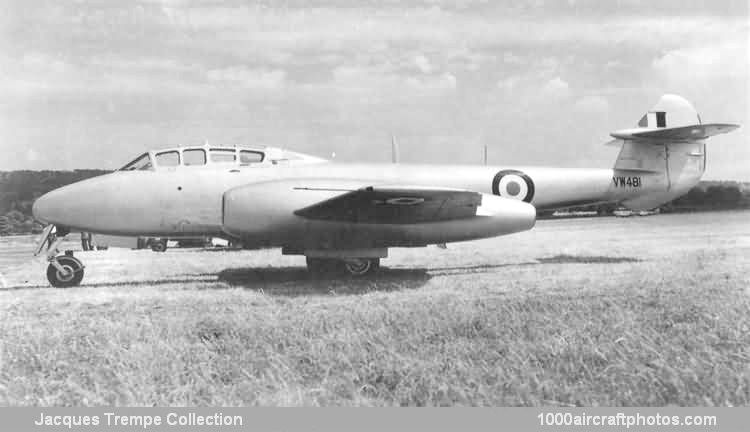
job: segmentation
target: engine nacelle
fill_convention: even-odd
[[[367,186],[368,182],[332,180],[307,179],[274,181],[247,185],[232,189],[225,193],[223,199],[223,230],[229,235],[242,238],[247,246],[290,246],[302,249],[333,249],[408,246],[420,246],[469,240],[496,236],[528,230],[534,226],[536,219],[536,210],[532,205],[522,201],[482,193],[482,200],[474,217],[432,222],[385,224],[310,219],[295,215],[295,211],[337,196],[348,190],[354,190]]]

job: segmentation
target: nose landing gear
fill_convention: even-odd
[[[56,256],[59,252],[58,247],[69,231],[61,227],[56,227],[52,225],[48,225],[44,230],[39,244],[34,254],[36,256],[44,251],[49,264],[46,271],[47,279],[53,287],[60,288],[64,288],[76,286],[80,284],[84,275],[84,267],[80,260],[74,257],[72,251],[66,251],[64,255]]]
[[[80,260],[70,255],[64,255],[53,258],[47,268],[47,279],[53,287],[60,288],[64,288],[76,286],[80,284],[84,275],[84,267]]]

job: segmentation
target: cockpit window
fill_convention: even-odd
[[[183,163],[185,166],[206,165],[206,155],[204,149],[189,149],[183,151]]]
[[[212,163],[234,163],[236,159],[236,153],[234,149],[210,149],[210,158]]]
[[[166,152],[157,153],[155,157],[156,162],[157,166],[164,167],[168,167],[177,166],[180,164],[179,151],[168,151]]]
[[[140,156],[120,169],[120,171],[145,170],[153,170],[153,166],[150,157],[148,153],[144,153],[144,154]]]
[[[254,151],[242,150],[240,153],[240,165],[246,165],[254,163],[259,163],[263,161],[264,157],[264,153]]]

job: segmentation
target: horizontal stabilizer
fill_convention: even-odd
[[[626,129],[613,132],[610,135],[615,138],[625,140],[648,141],[675,141],[698,140],[704,139],[714,135],[727,133],[738,128],[740,125],[715,123],[713,124],[698,124],[686,126],[663,128],[638,128]]]
[[[430,188],[413,186],[382,186],[380,187],[368,187],[345,193],[335,197],[295,211],[296,215],[310,219],[359,223],[386,224],[409,224],[425,222],[433,222],[469,218],[474,216],[483,199],[480,193],[462,190]]]

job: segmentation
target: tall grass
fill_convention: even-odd
[[[607,294],[590,287],[578,293],[498,293],[489,296],[471,293],[469,285],[428,292],[413,291],[313,298],[286,298],[231,288],[199,295],[168,294],[165,298],[117,298],[97,304],[83,302],[11,305],[3,311],[0,403],[7,405],[113,405],[561,405],[742,405],[750,403],[750,304],[746,293],[728,283],[714,285],[623,287]]]
[[[0,290],[0,405],[636,405],[749,405],[750,399],[750,245],[743,218],[717,225],[713,234],[705,236],[697,226],[673,227],[671,216],[645,221],[600,220],[608,229],[591,232],[591,222],[572,221],[540,226],[532,234],[453,246],[447,250],[395,251],[379,278],[364,280],[310,280],[294,258],[278,258],[275,251],[226,253],[174,251],[163,254],[112,250],[83,255],[88,271],[83,288],[51,290],[34,279],[21,285],[30,272],[8,274],[20,289]]]

